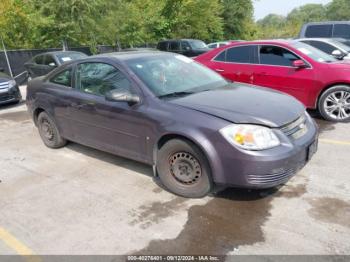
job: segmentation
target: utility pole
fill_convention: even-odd
[[[11,67],[8,56],[7,55],[6,47],[5,46],[2,36],[0,35],[1,40],[5,56],[7,63],[7,64],[9,71],[11,77],[13,77],[13,75]]]

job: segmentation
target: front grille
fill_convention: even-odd
[[[5,94],[7,95],[3,95],[1,96],[0,94],[0,102],[2,102],[14,99],[14,97],[15,96],[9,95]]]
[[[306,117],[307,116],[303,115],[294,121],[282,127],[281,130],[283,133],[290,137],[292,137],[295,139],[299,138],[304,135],[307,131],[306,121]]]
[[[0,90],[3,89],[8,89],[9,87],[9,82],[0,82]]]
[[[274,186],[285,182],[291,178],[293,176],[302,168],[303,168],[306,162],[304,162],[300,163],[295,167],[287,169],[281,168],[270,174],[262,175],[248,175],[248,182],[253,185],[266,186]]]

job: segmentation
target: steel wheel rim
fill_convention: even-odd
[[[333,119],[339,120],[343,120],[349,118],[350,116],[350,92],[346,91],[337,91],[330,93],[326,98],[323,106],[327,115]]]
[[[41,122],[41,129],[43,136],[44,134],[45,139],[49,140],[47,141],[52,141],[54,138],[54,133],[53,129],[51,125],[47,119],[43,119]]]
[[[179,152],[172,154],[169,158],[170,172],[174,179],[181,184],[186,185],[192,185],[198,182],[202,175],[202,169],[200,164],[198,160],[191,154],[187,152]]]

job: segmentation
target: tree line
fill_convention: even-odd
[[[283,16],[275,14],[270,14],[257,22],[257,33],[258,38],[292,38],[297,36],[303,24],[308,22],[331,21],[350,21],[350,0],[334,0],[325,5],[319,4],[307,4],[294,9],[287,16]]]
[[[138,46],[147,43],[155,43],[162,39],[173,38],[194,38],[201,39],[207,42],[223,40],[291,37],[295,36],[304,22],[330,20],[350,20],[350,0],[334,0],[328,5],[309,4],[295,9],[285,17],[272,14],[256,22],[254,20],[254,11],[253,2],[258,0],[101,0],[0,0],[0,34],[8,48],[37,48],[60,47],[63,40],[70,46],[77,46],[86,45],[91,47],[93,52],[98,44],[117,45],[124,47]]]

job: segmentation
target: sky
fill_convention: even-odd
[[[282,15],[286,15],[293,9],[302,5],[311,3],[326,4],[332,1],[330,0],[255,0],[254,2],[255,13],[254,15],[256,20],[258,20],[262,18],[271,13],[279,14]]]

